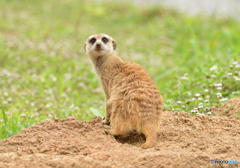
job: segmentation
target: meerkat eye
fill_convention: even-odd
[[[89,43],[90,42],[92,44],[94,44],[96,40],[97,39],[94,38],[90,39]]]
[[[102,41],[105,43],[109,42],[108,41],[108,39],[104,37],[103,36]]]

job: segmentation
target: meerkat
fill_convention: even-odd
[[[135,130],[139,133],[143,133],[146,138],[146,142],[140,146],[144,149],[150,148],[156,145],[157,131],[160,122],[160,118],[162,111],[162,105],[163,99],[158,89],[144,68],[133,62],[124,62],[115,52],[117,44],[113,38],[105,34],[96,34],[90,36],[86,41],[84,45],[84,49],[89,56],[95,69],[97,75],[105,93],[105,97],[106,115],[102,122],[106,133],[116,136],[126,136],[129,131]]]

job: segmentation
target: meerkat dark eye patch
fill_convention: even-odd
[[[103,37],[102,40],[105,44],[106,43],[108,42],[108,39],[105,37]]]
[[[94,44],[96,42],[96,38],[93,38],[88,41],[92,44]]]

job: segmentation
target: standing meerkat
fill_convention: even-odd
[[[89,55],[105,94],[106,115],[102,122],[107,133],[116,136],[125,136],[130,130],[135,130],[139,133],[143,133],[146,138],[146,142],[141,146],[143,149],[150,148],[156,145],[157,131],[160,121],[160,117],[162,110],[162,104],[163,100],[158,89],[146,71],[139,65],[133,62],[126,62],[119,58],[115,52],[116,47],[117,45],[115,40],[106,34],[97,34],[95,35],[91,35],[86,41],[84,46],[85,52]]]

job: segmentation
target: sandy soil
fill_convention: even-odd
[[[126,138],[116,138],[110,135],[105,134],[100,117],[94,117],[90,122],[80,121],[73,117],[70,117],[63,120],[54,119],[36,124],[7,139],[0,141],[0,167],[18,168],[27,167],[35,168],[44,167],[64,167],[68,168],[73,167],[94,167],[98,168],[105,167],[173,167],[236,167],[240,165],[233,164],[231,165],[221,164],[210,165],[210,159],[221,160],[238,160],[240,163],[240,119],[235,117],[235,114],[240,113],[240,98],[236,98],[228,101],[221,107],[215,109],[217,116],[191,116],[190,114],[181,112],[163,112],[162,122],[159,127],[158,134],[158,142],[155,147],[147,150],[141,149],[141,145],[145,140],[144,135],[139,135],[133,132]],[[234,107],[223,113],[226,116],[221,116],[221,112],[229,108],[229,103]]]

